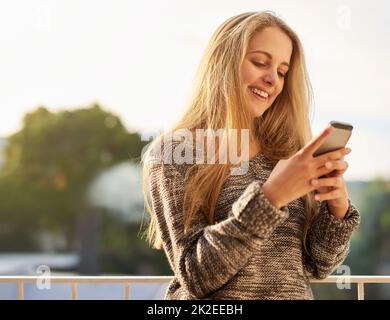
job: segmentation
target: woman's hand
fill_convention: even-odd
[[[343,176],[348,167],[347,161],[346,163],[343,156],[342,160],[329,161],[324,165],[326,166],[327,164],[329,169],[334,169],[333,171],[323,176],[318,179],[314,179],[311,181],[312,185],[316,188],[317,193],[314,199],[321,201],[326,200],[329,211],[337,218],[342,220],[346,214],[348,210],[349,205],[348,198],[349,198],[347,188]]]
[[[315,190],[319,187],[313,186],[312,179],[319,180],[318,178],[330,173],[336,169],[341,171],[346,170],[348,164],[343,161],[343,157],[351,151],[347,148],[342,148],[314,158],[313,154],[320,146],[323,142],[333,131],[333,127],[329,126],[319,135],[311,140],[308,144],[287,160],[281,160],[277,163],[266,182],[264,183],[262,188],[263,192],[273,205],[279,208],[294,200],[299,198]],[[341,200],[345,195],[338,190],[336,195],[331,195],[340,199],[330,204],[340,209],[339,210],[343,209],[342,205],[343,201]],[[336,166],[331,168],[326,167],[325,164],[330,161]],[[337,181],[337,185],[341,187],[341,181]],[[322,181],[319,183],[326,183]],[[325,197],[325,194],[321,195]]]

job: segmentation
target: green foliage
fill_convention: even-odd
[[[390,230],[390,207],[387,207],[383,212],[379,220],[380,230],[384,232],[389,232]]]
[[[118,117],[101,109],[100,105],[94,105],[89,108],[53,113],[42,107],[24,116],[22,129],[9,137],[5,152],[5,163],[0,173],[0,219],[8,225],[24,230],[25,237],[10,238],[7,243],[9,251],[17,248],[11,243],[25,238],[26,249],[31,247],[31,239],[37,236],[40,228],[44,228],[63,233],[68,242],[68,249],[71,249],[75,239],[75,226],[78,215],[82,215],[85,208],[85,195],[87,188],[97,174],[103,170],[119,162],[128,160],[134,162],[138,161],[142,148],[145,143],[141,141],[138,133],[128,133]],[[0,237],[5,236],[6,231],[2,231]]]
[[[362,216],[361,225],[357,232],[358,237],[354,243],[354,251],[351,259],[354,263],[354,274],[378,274],[377,268],[380,263],[380,248],[384,243],[384,236],[389,233],[390,229],[383,223],[389,219],[390,197],[390,190],[387,182],[382,179],[375,179],[369,183],[363,195],[363,199],[361,207],[359,208]]]
[[[166,275],[172,273],[165,255],[163,251],[155,252],[155,250],[150,250],[146,242],[139,239],[139,235],[140,229],[138,224],[126,222],[120,217],[110,212],[106,212],[102,217],[102,226],[99,253],[99,256],[102,264],[101,268],[107,274],[140,275]]]

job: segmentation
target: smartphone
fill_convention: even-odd
[[[333,151],[345,147],[352,133],[353,126],[349,123],[336,121],[330,121],[329,125],[330,124],[334,129],[332,133],[321,145],[314,153],[313,156],[318,156],[328,152]]]

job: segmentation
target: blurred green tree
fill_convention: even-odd
[[[360,228],[356,232],[353,250],[347,260],[353,265],[353,274],[360,274],[364,275],[380,274],[380,265],[390,258],[387,249],[389,248],[388,235],[390,232],[390,186],[388,182],[380,177],[369,182],[362,196],[362,202],[360,210],[362,216]]]
[[[2,224],[0,231],[0,238],[7,241],[0,241],[0,249],[6,251],[40,249],[36,239],[37,232],[45,229],[64,236],[66,240],[65,251],[74,250],[77,243],[77,236],[80,232],[78,222],[88,223],[84,217],[88,209],[85,194],[90,183],[99,172],[122,161],[139,162],[142,149],[147,142],[142,141],[138,133],[128,133],[118,117],[102,109],[97,103],[88,108],[52,113],[42,106],[24,116],[22,130],[8,137],[5,152],[5,163],[0,172],[0,217]]]

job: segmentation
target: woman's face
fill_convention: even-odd
[[[244,94],[247,98],[249,111],[254,118],[262,115],[272,104],[283,88],[286,74],[288,70],[293,47],[291,39],[277,27],[267,27],[255,34],[252,38],[249,44],[248,50],[241,68],[242,85]]]

